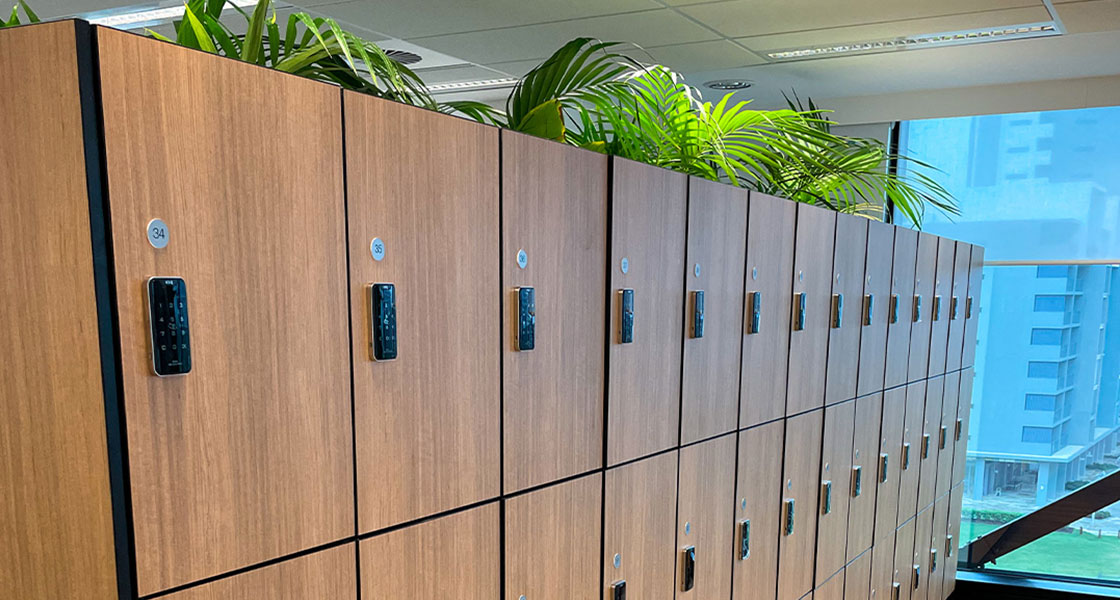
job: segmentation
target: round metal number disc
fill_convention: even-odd
[[[527,264],[527,252],[523,249],[519,249],[517,256],[517,262],[518,266],[522,269],[526,268]]]
[[[371,256],[376,261],[381,261],[385,256],[385,245],[382,239],[376,236],[371,242],[370,247]]]
[[[621,260],[621,270],[624,274],[628,273],[629,269],[629,261],[627,257],[623,257]]]
[[[157,218],[150,221],[147,227],[147,238],[149,242],[154,248],[161,249],[166,247],[169,241],[169,231],[166,225],[162,220]]]

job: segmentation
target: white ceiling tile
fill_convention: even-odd
[[[660,6],[651,0],[566,0],[559,2],[515,0],[494,0],[476,1],[454,0],[398,0],[392,1],[357,0],[349,2],[320,6],[320,10],[338,18],[401,38],[413,38],[467,32],[654,9]]]
[[[1060,18],[1069,33],[1085,33],[1114,30],[1120,29],[1120,0],[1091,0],[1069,4],[1063,4],[1056,8]]]
[[[837,0],[832,2],[817,0],[732,0],[681,7],[681,11],[729,37],[743,37],[817,29],[828,29],[847,26],[976,12],[978,3],[974,0]],[[982,5],[985,10],[1042,6],[1041,0],[985,0]]]
[[[461,66],[430,69],[421,69],[416,71],[417,75],[427,84],[453,83],[471,81],[504,78],[507,74],[491,69],[475,65],[465,65]]]
[[[661,9],[637,13],[599,17],[570,21],[427,38],[416,41],[423,46],[476,63],[489,65],[493,63],[544,59],[573,38],[584,37],[632,42],[644,47],[650,47],[718,39],[717,35],[668,9]]]
[[[537,59],[532,60],[488,63],[488,67],[495,69],[504,73],[509,76],[516,77],[522,77],[532,69],[541,64],[542,60]]]
[[[1048,21],[1050,16],[1043,6],[1034,7],[987,11],[971,14],[888,22],[827,29],[738,38],[735,39],[752,50],[759,52],[773,50],[862,41],[869,41],[922,34],[936,33],[1037,22]]]
[[[685,73],[697,71],[706,71],[754,65],[765,63],[764,59],[734,43],[726,40],[715,40],[695,43],[673,45],[649,48],[648,52],[655,63],[664,65],[678,72]],[[643,62],[648,62],[650,57],[639,58]]]

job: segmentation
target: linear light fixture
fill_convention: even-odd
[[[125,30],[174,21],[182,18],[185,13],[185,7],[183,3],[170,6],[164,6],[146,7],[138,9],[134,7],[124,12],[116,10],[99,11],[78,16],[93,24],[106,26]],[[254,7],[258,1],[254,0],[229,0],[228,3],[241,8]]]
[[[439,92],[462,91],[474,91],[488,89],[508,88],[516,84],[519,80],[515,78],[498,78],[491,79],[449,83],[435,84],[426,86],[429,91],[435,93]]]
[[[1060,27],[1055,21],[1043,22],[992,28],[926,34],[858,42],[784,49],[767,52],[766,56],[773,62],[793,61],[847,55],[880,53],[894,51],[1001,41],[1055,36],[1063,34]]]

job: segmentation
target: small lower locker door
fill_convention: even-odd
[[[680,449],[680,469],[678,489],[677,532],[677,573],[676,598],[683,600],[726,600],[731,594],[732,547],[735,539],[732,523],[735,488],[736,433]]]
[[[778,553],[782,492],[782,459],[785,422],[779,421],[743,431],[739,435],[737,491],[735,509],[735,541],[733,567],[733,600],[775,600],[777,587]]]
[[[788,419],[786,423],[785,450],[783,472],[781,519],[779,541],[778,600],[796,600],[813,590],[815,548],[820,480],[820,466],[824,410],[816,410]]]
[[[606,473],[604,507],[603,600],[616,600],[623,595],[617,590],[622,589],[626,598],[639,598],[653,600],[671,600],[674,596],[676,494],[678,469],[678,452],[668,452],[656,456],[610,469]]]

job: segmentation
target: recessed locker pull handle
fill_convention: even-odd
[[[371,348],[373,361],[385,361],[397,359],[398,351],[396,297],[394,283],[374,283],[369,286],[370,291],[372,323]]]
[[[694,546],[687,546],[682,553],[682,583],[681,590],[685,592],[692,590],[695,584],[696,550]]]
[[[185,280],[178,277],[151,277],[147,282],[149,317],[152,351],[152,367],[155,374],[161,377],[188,374],[192,368],[190,326],[188,314],[188,304]]]
[[[762,304],[762,294],[758,291],[750,293],[750,317],[748,321],[748,334],[756,334],[760,332]]]
[[[911,444],[907,442],[903,444],[902,453],[902,470],[908,470],[910,465]]]
[[[862,492],[862,466],[857,466],[852,467],[852,480],[851,493],[853,498],[858,498]]]
[[[832,328],[842,328],[843,316],[844,298],[843,294],[834,294],[832,300]]]
[[[898,295],[892,293],[890,302],[889,321],[890,324],[897,324],[899,317],[900,299]]]
[[[864,326],[870,326],[873,324],[874,306],[874,294],[866,294],[864,300],[863,320]]]
[[[954,546],[954,539],[953,535],[947,535],[946,544],[946,558],[950,560],[953,556]]]
[[[950,310],[950,320],[957,320],[959,316],[959,297],[955,295],[951,297]]]
[[[938,549],[931,549],[930,566],[930,573],[932,574],[937,571],[938,563],[937,559],[938,553]]]
[[[912,589],[918,589],[920,581],[921,573],[920,564],[914,564],[913,566],[912,585]]]
[[[973,315],[973,296],[967,296],[966,302],[965,319],[971,319]]]
[[[892,582],[892,587],[891,600],[900,600],[901,583],[896,582]]]
[[[924,433],[922,437],[921,446],[921,459],[928,459],[930,452],[931,441],[931,437],[929,433]]]
[[[697,290],[692,292],[692,312],[691,337],[696,338],[702,338],[704,334],[704,290]]]
[[[821,515],[829,515],[832,511],[832,481],[822,481],[821,502]]]
[[[939,321],[941,317],[942,298],[939,294],[934,297],[933,316],[933,321]]]
[[[739,560],[746,560],[750,555],[750,538],[751,524],[749,519],[739,521],[739,537],[740,541],[739,550]]]
[[[634,289],[620,289],[619,294],[620,300],[619,343],[624,344],[632,343],[634,338]]]
[[[913,322],[917,323],[922,321],[922,295],[915,295],[913,305]]]
[[[963,419],[957,418],[955,426],[955,431],[954,435],[955,441],[960,441],[962,437],[963,429]]]
[[[626,596],[626,584],[625,580],[615,581],[611,586],[611,600],[625,600]]]
[[[516,349],[521,352],[535,349],[535,289],[531,287],[517,287],[518,309],[518,329],[516,339]]]
[[[804,330],[806,323],[806,316],[807,294],[803,292],[795,294],[795,306],[794,331],[800,331]]]
[[[947,426],[942,425],[940,429],[939,436],[939,449],[943,451],[946,447],[948,436],[948,430]]]
[[[783,529],[784,535],[789,536],[794,533],[795,519],[795,499],[785,499],[783,507],[784,514],[783,517]]]
[[[888,476],[889,454],[885,453],[881,453],[879,457],[879,483],[886,483],[888,480]]]

